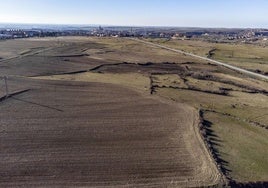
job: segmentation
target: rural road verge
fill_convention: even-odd
[[[268,76],[263,75],[246,70],[229,64],[218,61],[205,57],[204,57],[187,52],[185,52],[181,50],[174,49],[169,47],[157,44],[150,42],[145,41],[140,39],[134,38],[129,38],[132,40],[136,41],[152,46],[157,47],[171,51],[182,54],[186,55],[199,59],[211,62],[215,64],[220,65],[222,66],[230,69],[244,74],[250,76],[261,79],[267,81],[268,81]]]

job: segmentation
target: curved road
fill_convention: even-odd
[[[268,76],[263,75],[246,70],[241,68],[224,63],[214,60],[204,57],[180,50],[175,49],[161,45],[150,42],[149,42],[135,38],[131,38],[131,40],[134,40],[148,45],[157,47],[171,51],[179,53],[190,56],[196,58],[211,62],[215,64],[217,64],[228,68],[239,72],[244,74],[258,78],[264,80],[268,81]]]

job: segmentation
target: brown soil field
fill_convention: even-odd
[[[151,64],[144,60],[142,64],[128,65],[116,59],[119,54],[114,53],[112,57],[98,58],[85,51],[109,49],[111,44],[96,43],[95,39],[65,38],[49,39],[34,39],[18,41],[21,46],[17,49],[12,47],[17,41],[8,42],[6,48],[1,48],[1,52],[9,51],[7,47],[13,48],[12,54],[4,57],[0,63],[0,75],[8,75],[9,98],[5,98],[5,87],[3,81],[0,82],[0,146],[1,150],[0,161],[0,187],[75,187],[79,186],[92,187],[194,187],[215,185],[222,181],[222,177],[215,163],[208,152],[199,132],[199,115],[197,110],[186,104],[172,102],[157,96],[150,95],[150,81],[148,74],[155,71],[162,71],[167,72],[175,69],[180,73],[186,70],[184,66],[178,66],[174,63],[168,64],[159,62]],[[33,44],[39,46],[44,46],[41,51],[31,52],[27,51]],[[118,71],[114,71],[115,62],[119,63]],[[116,48],[124,42],[120,40]],[[97,73],[100,71],[108,72],[104,74]],[[159,53],[154,48],[153,53]],[[174,60],[174,55],[168,57]],[[149,57],[145,60],[155,60]],[[63,76],[59,81],[57,76]],[[19,53],[24,47],[23,54]]]
[[[35,52],[46,48],[53,47],[57,44],[57,41],[56,40],[52,41],[42,41],[42,42],[39,40],[28,40],[20,39],[18,40],[10,40],[0,41],[0,57],[4,59],[8,58],[17,57],[15,56],[25,55],[28,53]]]
[[[112,186],[167,187],[203,185],[214,184],[218,182],[220,177],[215,166],[211,161],[202,141],[199,137],[196,125],[198,121],[198,116],[192,108],[186,105],[175,105],[155,97],[145,96],[128,89],[110,84],[57,81],[31,81],[24,79],[24,87],[31,90],[24,93],[13,96],[1,102],[0,109],[1,129],[0,127],[1,149],[0,161],[1,165],[0,174],[0,187],[15,186],[25,186],[29,187],[44,186]],[[22,79],[14,79],[9,82],[22,83]]]
[[[5,83],[0,80],[0,141],[1,153],[0,186],[53,187],[74,187],[79,186],[96,187],[198,187],[216,185],[220,186],[228,180],[244,183],[267,180],[268,171],[267,160],[267,135],[268,83],[236,72],[226,68],[161,49],[147,46],[129,39],[111,38],[64,37],[60,38],[50,38],[6,41],[1,44],[5,47],[0,49],[0,54],[5,54],[0,61],[0,76],[8,75],[9,98],[5,98]],[[14,46],[18,41],[18,47]]]

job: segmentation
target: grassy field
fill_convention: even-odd
[[[226,175],[237,181],[245,182],[252,181],[266,181],[268,177],[267,154],[268,156],[267,141],[267,129],[263,128],[267,127],[268,115],[267,116],[268,106],[267,104],[268,96],[247,94],[239,92],[232,93],[232,96],[221,96],[197,91],[179,90],[164,88],[156,90],[160,96],[169,98],[172,100],[188,104],[194,106],[198,109],[203,109],[207,110],[204,114],[205,119],[213,124],[209,127],[219,141],[215,144],[215,148],[219,151],[219,157],[226,161],[225,168],[229,171]],[[263,127],[258,127],[260,123]]]
[[[264,47],[254,44],[232,44],[212,43],[203,41],[189,40],[169,40],[169,41],[162,39],[155,39],[149,41],[162,44],[173,48],[178,49],[195,54],[202,56],[208,57],[209,51],[213,50],[211,58],[217,60],[227,63],[256,72],[258,71],[264,74],[268,72],[268,47]]]
[[[209,112],[205,114],[205,119],[212,120],[212,128],[213,132],[219,140],[213,141],[216,143],[215,148],[219,150],[219,154],[224,160],[228,162],[226,165],[227,170],[229,170],[228,175],[236,180],[241,182],[254,181],[267,181],[268,177],[267,170],[268,172],[268,163],[267,158],[268,152],[268,132],[263,130],[263,128],[255,127],[245,122],[237,120],[233,118],[229,118],[223,115],[222,115]]]

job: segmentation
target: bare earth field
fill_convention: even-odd
[[[72,51],[68,45],[53,50],[16,58],[2,62],[1,75],[9,75],[8,83],[11,96],[0,103],[0,126],[1,149],[0,161],[1,165],[0,174],[0,185],[4,187],[23,186],[31,187],[42,186],[105,186],[118,187],[122,186],[157,187],[180,187],[213,185],[221,181],[221,176],[209,154],[199,134],[198,125],[199,116],[195,109],[185,104],[177,104],[158,97],[149,95],[149,78],[136,73],[119,75],[117,74],[95,77],[96,73],[88,77],[96,80],[84,80],[54,81],[48,78],[39,79],[26,77],[49,75],[65,73],[81,70],[88,70],[102,63],[94,60],[87,56],[74,57],[78,52],[74,45]],[[90,48],[95,43],[90,41],[81,45],[79,40],[74,39],[77,46]],[[138,81],[129,87],[128,83],[136,77]],[[1,95],[4,96],[3,82],[1,84]],[[28,41],[24,41],[26,47]]]
[[[268,131],[268,82],[251,78],[220,66],[154,47],[149,47],[133,40],[117,38],[97,38],[65,37],[58,38],[32,39],[0,42],[0,57],[0,75],[8,75],[9,98],[4,98],[5,88],[4,82],[0,81],[0,116],[0,141],[1,153],[0,186],[5,187],[23,186],[30,187],[84,186],[117,187],[197,187],[217,185],[222,186],[228,179],[244,183],[268,180],[268,145],[267,141]],[[41,50],[25,51],[34,47]]]
[[[1,103],[0,110],[1,127],[0,131],[1,143],[1,155],[0,186],[118,186],[122,185],[137,186],[164,186],[193,185],[217,181],[217,171],[204,151],[203,143],[196,139],[188,142],[189,137],[196,138],[195,125],[198,117],[191,108],[184,105],[174,105],[149,97],[142,96],[130,90],[109,84],[69,82],[44,82],[40,83],[36,82],[28,86],[31,90],[8,99]],[[188,184],[184,182],[189,179]]]

